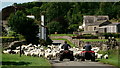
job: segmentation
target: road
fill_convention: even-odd
[[[55,43],[59,43],[64,44],[64,40],[52,40],[54,44]]]
[[[84,61],[70,61],[67,59],[62,60],[64,61],[54,60],[50,60],[51,64],[52,62],[53,68],[117,68],[111,65],[105,64],[98,62],[91,62],[90,60]]]

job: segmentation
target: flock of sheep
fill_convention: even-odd
[[[38,45],[34,45],[30,44],[28,45],[22,45],[21,48],[23,52],[24,55],[27,56],[34,56],[48,58],[46,59],[52,60],[50,59],[55,59],[59,58],[59,54],[61,50],[64,50],[62,49],[61,48],[62,44],[58,45],[59,46],[55,45],[48,45],[48,47],[46,48],[40,45],[36,46]],[[101,58],[108,59],[108,55],[107,54],[103,55],[104,54],[100,54],[97,52],[101,49],[98,47],[93,47],[92,49],[95,53],[96,58],[103,59]],[[16,49],[11,51],[10,49],[4,50],[3,49],[3,53],[17,54],[20,53],[20,47],[16,47]],[[72,51],[73,51],[73,55],[76,56],[77,55],[84,50],[83,48],[79,48],[74,47],[72,48],[68,49]]]

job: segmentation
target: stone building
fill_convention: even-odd
[[[83,16],[83,25],[79,27],[83,27],[84,31],[83,30],[82,34],[94,34],[94,35],[98,33],[120,33],[120,23],[116,22],[111,22],[109,21],[109,17],[107,16]]]

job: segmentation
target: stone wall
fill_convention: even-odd
[[[50,36],[51,39],[55,39],[56,37],[56,39],[61,38],[67,39],[68,40],[74,44],[77,45],[75,46],[80,48],[83,47],[86,43],[87,42],[81,41],[78,39],[72,39],[72,37],[68,36]],[[100,47],[102,50],[107,49],[108,44],[107,46],[108,42],[104,41],[96,41],[94,42],[90,42],[91,45],[94,46]],[[120,46],[120,42],[118,42],[119,47]],[[118,50],[118,45],[117,48]]]
[[[68,36],[50,36],[51,39],[55,39],[56,37],[56,39],[61,38],[67,39],[68,40],[74,44],[78,47],[82,47],[87,43],[83,41],[81,41],[78,39],[72,39],[72,37]],[[101,46],[101,45],[106,43],[107,42],[102,42],[96,41],[98,42],[89,42],[94,46]]]

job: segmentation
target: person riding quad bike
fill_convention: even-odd
[[[72,47],[68,44],[67,45],[67,41],[65,41],[65,42],[61,48],[65,50],[60,51],[60,59],[58,60],[63,61],[64,58],[70,59],[70,61],[74,61],[73,51],[71,51],[68,49]]]
[[[85,59],[88,60],[95,61],[95,52],[90,50],[92,49],[92,48],[89,42],[87,42],[87,44],[82,48],[86,50],[84,51],[82,51],[80,55],[81,57],[81,61],[85,61]]]

